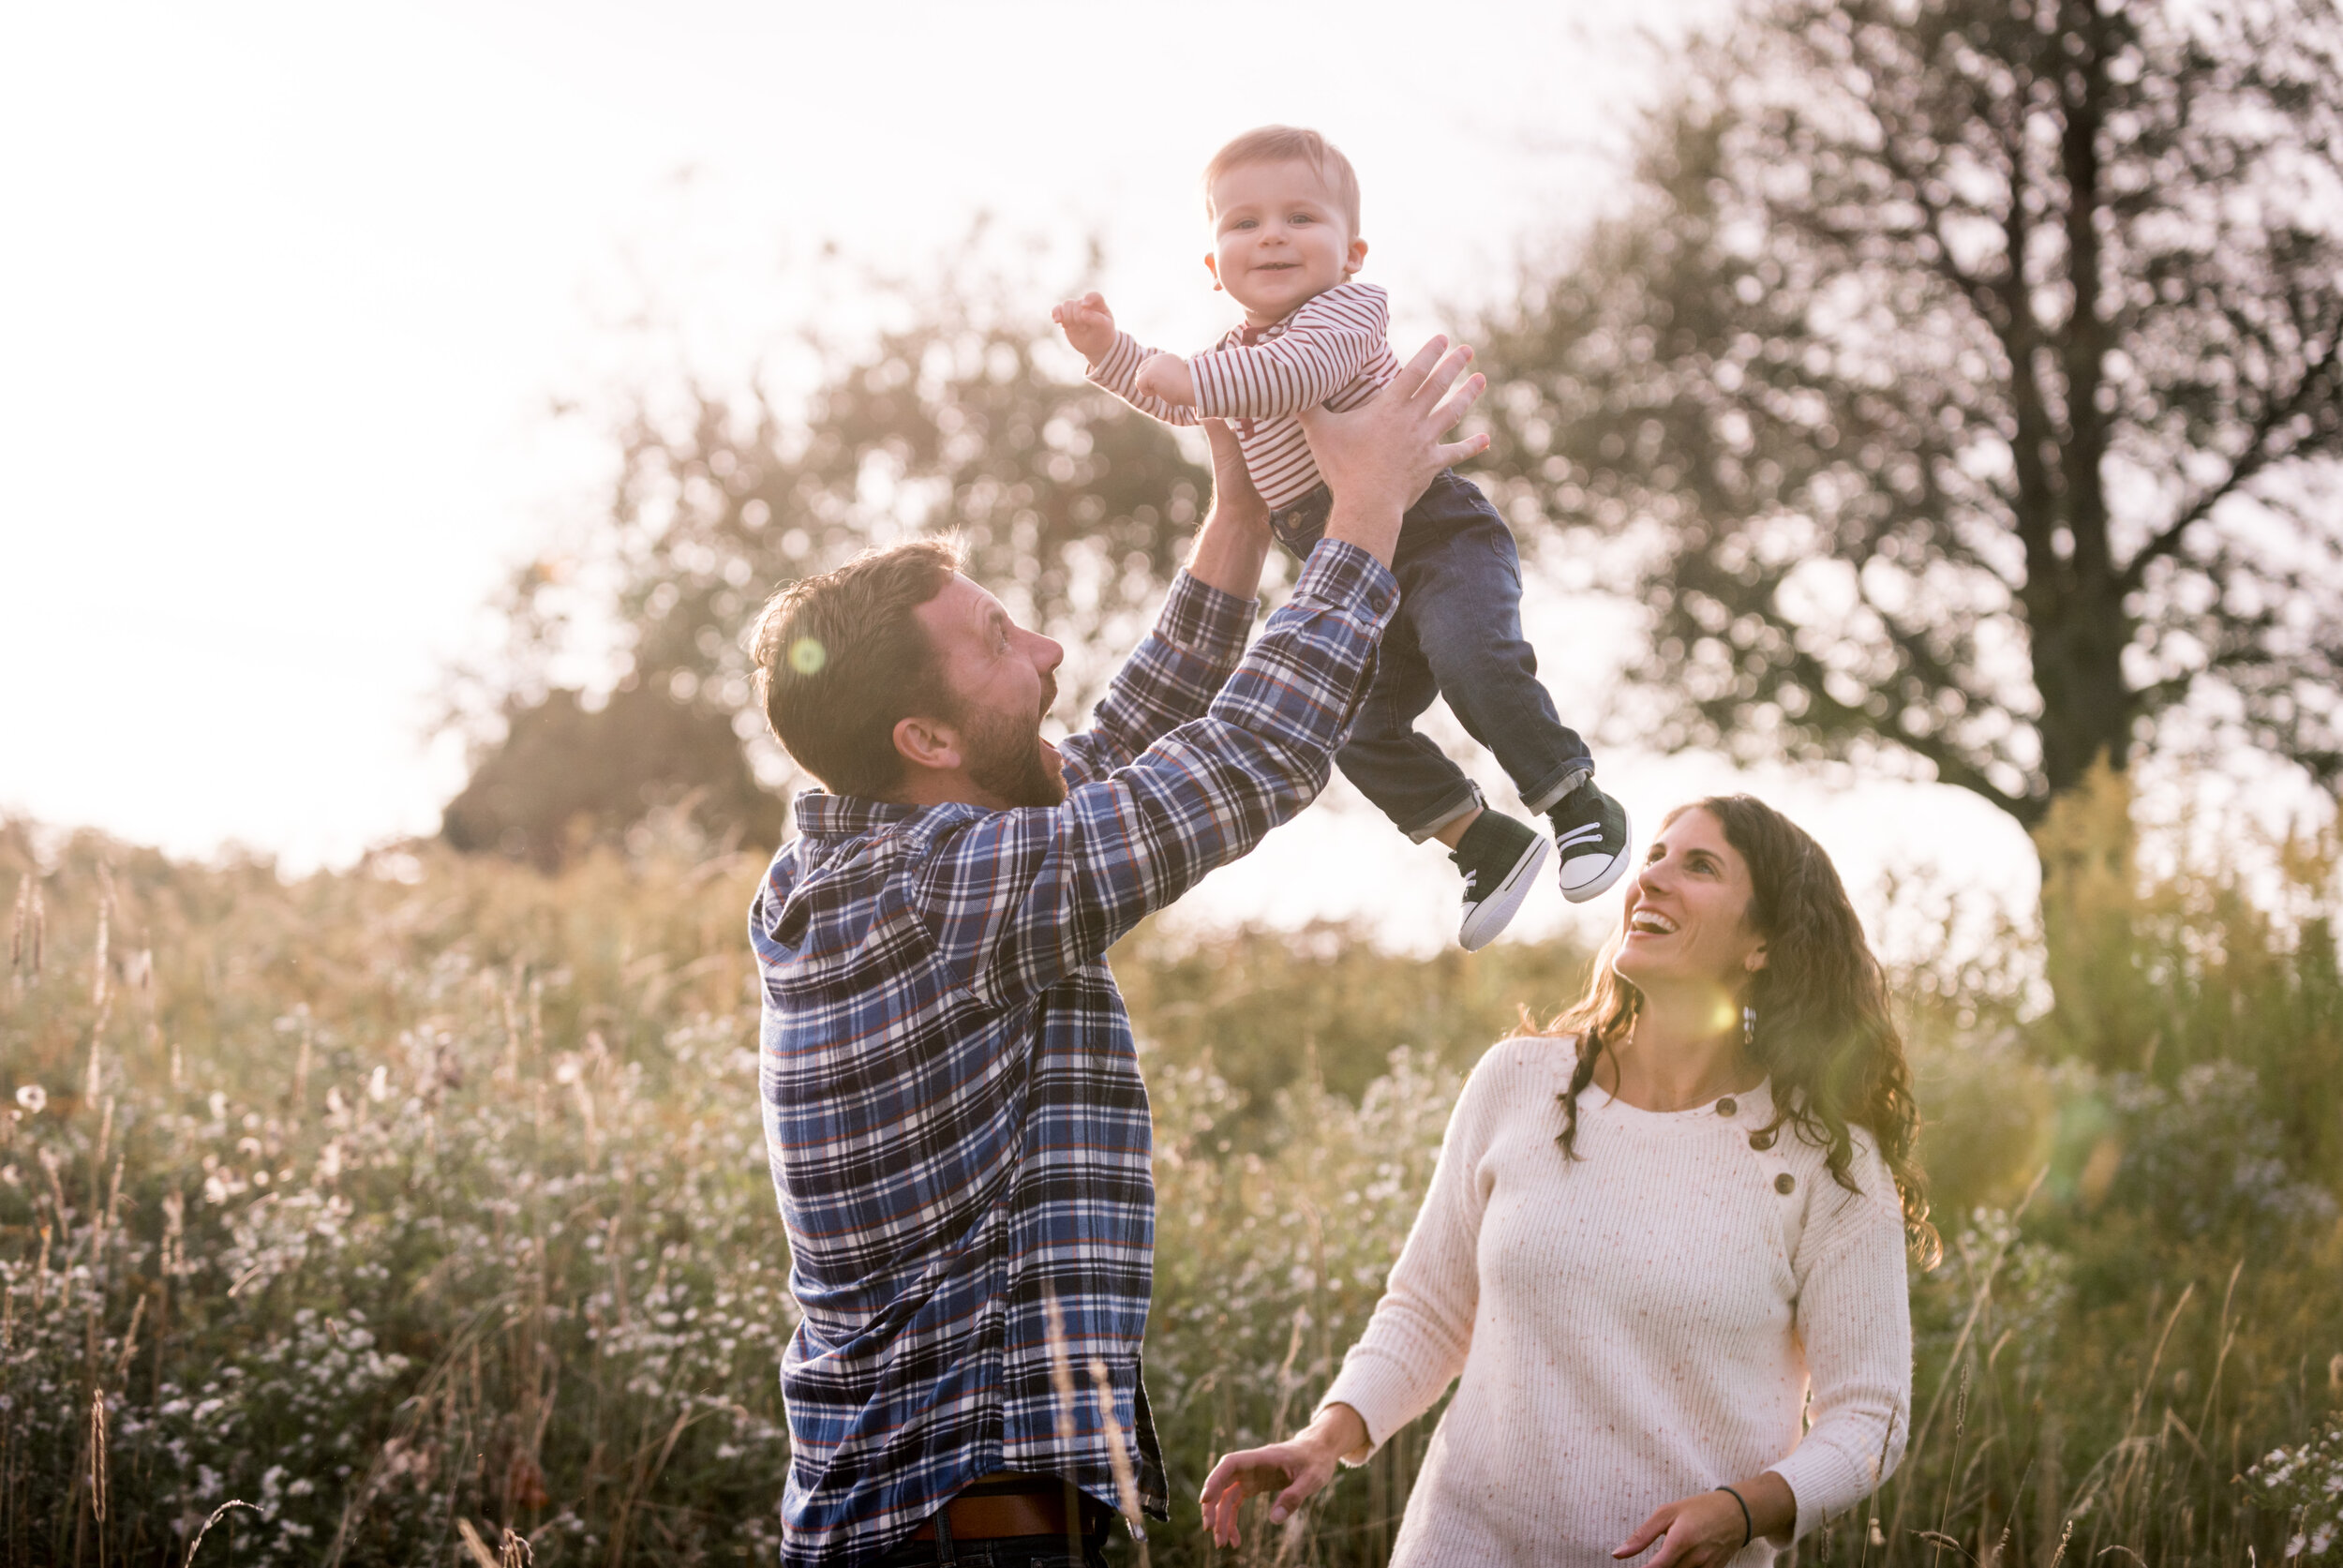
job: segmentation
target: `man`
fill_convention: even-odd
[[[803,1312],[782,1367],[794,1453],[784,1501],[785,1564],[958,1561],[979,1541],[992,1562],[1066,1562],[1070,1533],[1095,1564],[1116,1492],[1110,1444],[1132,1451],[1139,1501],[1159,1518],[1169,1501],[1139,1366],[1152,1277],[1151,1126],[1126,1012],[1102,955],[1116,938],[1303,809],[1324,784],[1397,597],[1389,564],[1403,513],[1441,468],[1486,444],[1439,441],[1481,391],[1478,375],[1455,384],[1470,353],[1434,340],[1376,401],[1349,415],[1313,415],[1309,439],[1335,497],[1325,540],[1248,654],[1245,647],[1270,530],[1231,434],[1214,426],[1215,502],[1156,627],[1112,682],[1090,730],[1054,748],[1039,736],[1063,650],[1014,622],[933,540],[880,550],[775,595],[756,628],[758,677],[775,735],[827,790],[807,791],[750,913],[764,996],[761,1084],[769,1162],[792,1248],[792,1290]],[[1117,1431],[1107,1430],[1092,1391],[1093,1363],[1105,1366]],[[1053,1391],[1052,1362],[1071,1369],[1081,1392],[1068,1410]]]

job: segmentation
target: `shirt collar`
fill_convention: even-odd
[[[793,803],[794,821],[801,836],[818,839],[851,838],[907,820],[923,808],[859,797],[837,795],[818,789],[801,791]]]
[[[997,810],[970,802],[949,801],[920,805],[884,801],[868,798],[832,794],[816,788],[801,792],[793,803],[794,819],[800,836],[820,840],[844,840],[873,833],[920,818],[953,819],[991,815]]]

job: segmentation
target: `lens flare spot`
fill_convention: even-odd
[[[1721,988],[1714,993],[1709,1029],[1717,1034],[1738,1031],[1741,1022],[1740,1010],[1732,995]]]
[[[788,659],[792,669],[804,677],[818,673],[827,664],[828,655],[826,646],[816,638],[806,636],[795,640],[789,649]]]

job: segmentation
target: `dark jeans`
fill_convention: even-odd
[[[936,1539],[905,1541],[877,1561],[877,1568],[923,1568],[932,1564],[954,1564],[965,1568],[1105,1568],[1105,1547],[1115,1516],[1092,1500],[1079,1499],[1079,1509],[1084,1524],[1072,1541],[1066,1533],[964,1539],[952,1536],[948,1516],[940,1511],[930,1520],[936,1528]],[[978,1483],[971,1491],[999,1490],[1002,1478]]]
[[[931,1564],[953,1563],[964,1568],[1105,1568],[1104,1533],[1081,1541],[1082,1556],[1068,1555],[1068,1540],[1065,1535],[1022,1536],[951,1542],[948,1547],[942,1541],[905,1542],[878,1560],[877,1568],[924,1568]]]
[[[1352,784],[1402,829],[1419,842],[1482,800],[1478,790],[1456,765],[1413,725],[1438,694],[1472,739],[1495,754],[1532,812],[1547,810],[1593,766],[1582,738],[1564,724],[1536,674],[1535,652],[1521,635],[1519,559],[1509,528],[1476,486],[1445,470],[1404,518],[1393,565],[1401,594],[1397,614],[1380,643],[1375,674],[1337,764]],[[1322,537],[1331,500],[1323,488],[1272,515],[1273,532],[1289,550],[1305,560]]]

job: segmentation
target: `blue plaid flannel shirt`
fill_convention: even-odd
[[[885,1553],[964,1485],[999,1470],[1066,1477],[1111,1507],[1116,1497],[1088,1366],[1104,1361],[1147,1512],[1164,1517],[1168,1492],[1142,1381],[1141,1351],[1152,1285],[1154,1211],[1150,1113],[1126,1010],[1103,955],[1118,937],[1305,808],[1325,784],[1398,596],[1390,573],[1354,545],[1320,545],[1290,598],[1246,653],[1254,606],[1184,575],[1097,710],[1094,727],[1060,746],[1069,795],[1054,809],[991,810],[961,803],[918,808],[808,791],[795,804],[798,836],[781,847],[750,912],[764,995],[760,1084],[769,1163],[791,1249],[791,1289],[802,1312],[781,1367],[793,1451],[783,1506],[785,1564],[865,1563]],[[1059,1302],[1079,1392],[1071,1441],[1059,1437],[1045,1301]]]

